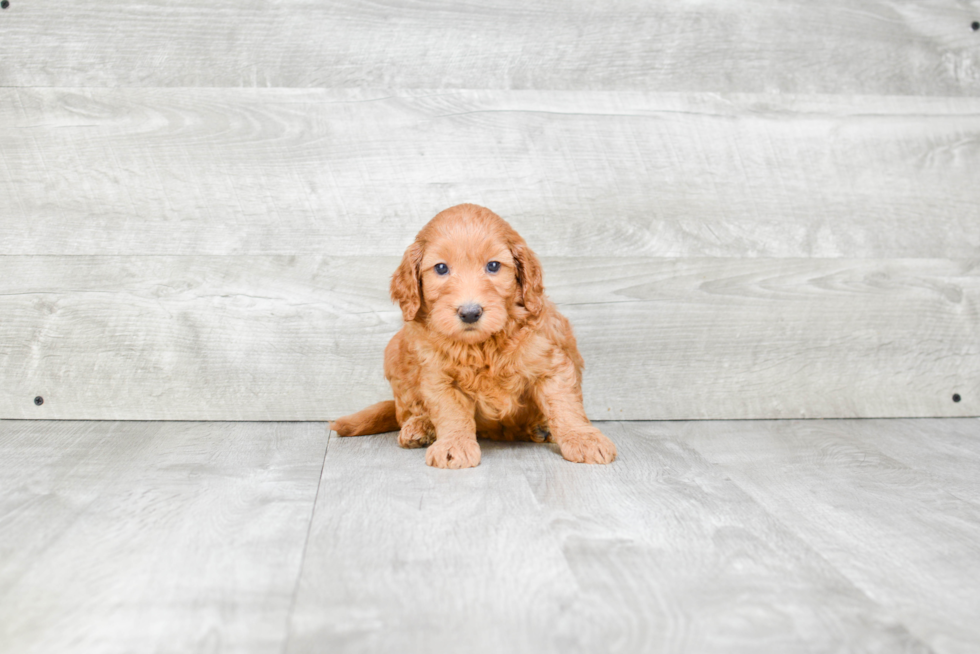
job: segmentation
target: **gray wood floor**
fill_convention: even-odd
[[[980,643],[980,419],[835,421],[642,422],[598,423],[619,447],[620,458],[609,468],[567,464],[550,445],[485,443],[482,465],[465,472],[427,469],[422,450],[399,450],[391,435],[339,440],[320,423],[248,423],[0,421],[0,653],[40,652],[831,652],[976,652]]]

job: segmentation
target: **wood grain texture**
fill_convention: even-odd
[[[546,290],[573,323],[586,363],[584,389],[587,412],[594,419],[777,418],[800,417],[965,416],[980,414],[980,272],[975,261],[919,260],[737,259],[662,260],[627,258],[545,258]],[[402,322],[387,296],[388,277],[399,259],[390,257],[5,257],[0,260],[0,416],[17,418],[307,420],[331,419],[391,396],[381,366],[383,348]],[[46,400],[39,408],[32,401],[38,394]]]
[[[480,467],[454,476],[424,465],[424,450],[399,449],[393,437],[338,439],[332,435],[320,485],[320,498],[314,516],[290,628],[288,652],[553,652],[553,626],[569,619],[565,612],[575,601],[576,585],[521,472],[501,449],[490,446]]]
[[[874,601],[891,610],[911,632],[936,652],[965,653],[976,651],[980,638],[976,617],[980,612],[980,589],[974,581],[980,577],[980,506],[947,490],[948,475],[939,466],[927,471],[878,451],[876,439],[866,437],[874,430],[889,442],[892,423],[880,423],[864,429],[866,438],[854,439],[850,423],[773,421],[765,423],[702,423],[675,426],[676,437],[702,453],[706,460],[721,466],[725,474],[789,529],[797,534]],[[945,441],[946,422],[929,421],[920,433],[922,450],[932,440]],[[963,423],[975,442],[980,434],[980,421]],[[940,449],[952,446],[960,436]]]
[[[551,444],[484,442],[482,464],[469,471],[427,469],[423,451],[398,449],[393,434],[328,441],[323,424],[0,421],[0,652],[345,652],[630,652],[791,654],[797,652],[972,652],[980,641],[977,627],[980,505],[962,497],[977,494],[979,482],[934,463],[954,450],[977,453],[980,420],[931,420],[597,423],[617,444],[620,456],[610,467],[566,463]],[[916,460],[910,466],[878,445]]]
[[[611,652],[713,652],[928,651],[909,631],[682,441],[658,433],[658,425],[625,426],[601,423],[620,449],[619,460],[609,467],[575,465],[562,460],[553,446],[487,442],[480,467],[457,473],[425,468],[423,451],[398,449],[393,435],[331,440],[290,629],[289,652]]]
[[[874,421],[860,421],[847,424],[846,431],[847,436],[914,470],[939,480],[944,490],[952,495],[980,506],[980,486],[977,482],[980,474],[980,423],[972,419],[953,419],[944,421],[921,420],[898,420],[887,423],[887,428]]]
[[[463,202],[483,203],[511,221],[540,255],[563,256],[964,258],[980,256],[980,193],[975,182],[980,162],[980,98],[840,97],[575,92],[172,89],[0,89],[0,254],[279,254],[400,255],[422,225],[442,209]]]
[[[0,423],[0,639],[0,652],[20,654],[62,652],[280,652],[285,641],[288,616],[297,579],[326,443],[326,430],[319,424],[249,424],[4,421]]]
[[[95,0],[67,5],[49,0],[21,0],[0,14],[2,57],[0,86],[346,87],[710,91],[965,95],[980,92],[980,52],[970,24],[980,13],[976,0],[958,2],[874,0],[810,3],[798,0],[646,2],[635,0],[552,0],[531,5],[514,0],[459,4],[448,0],[314,3],[305,0],[249,1],[213,0],[209,2]]]

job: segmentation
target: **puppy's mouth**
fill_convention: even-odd
[[[490,336],[480,325],[466,325],[456,332],[456,338],[464,342],[472,344],[474,343],[481,342]]]
[[[469,345],[473,345],[484,341],[490,337],[497,331],[502,328],[499,309],[485,305],[475,308],[464,305],[465,311],[456,307],[450,308],[441,306],[430,314],[430,326],[443,335]]]

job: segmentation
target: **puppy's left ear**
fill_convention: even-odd
[[[517,267],[518,280],[521,287],[524,306],[531,315],[538,315],[542,310],[544,298],[544,292],[542,271],[540,263],[537,257],[522,238],[518,236],[511,245],[510,250]]]
[[[415,317],[421,306],[422,297],[421,292],[421,283],[419,271],[424,251],[423,247],[417,240],[405,250],[401,263],[392,276],[390,288],[390,297],[399,304],[405,322],[411,322]]]

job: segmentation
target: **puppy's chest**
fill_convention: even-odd
[[[521,374],[519,365],[509,361],[483,361],[469,362],[458,367],[453,373],[454,381],[459,389],[474,400],[483,413],[493,416],[503,416],[514,412],[519,408],[521,398],[527,390],[527,379]]]

